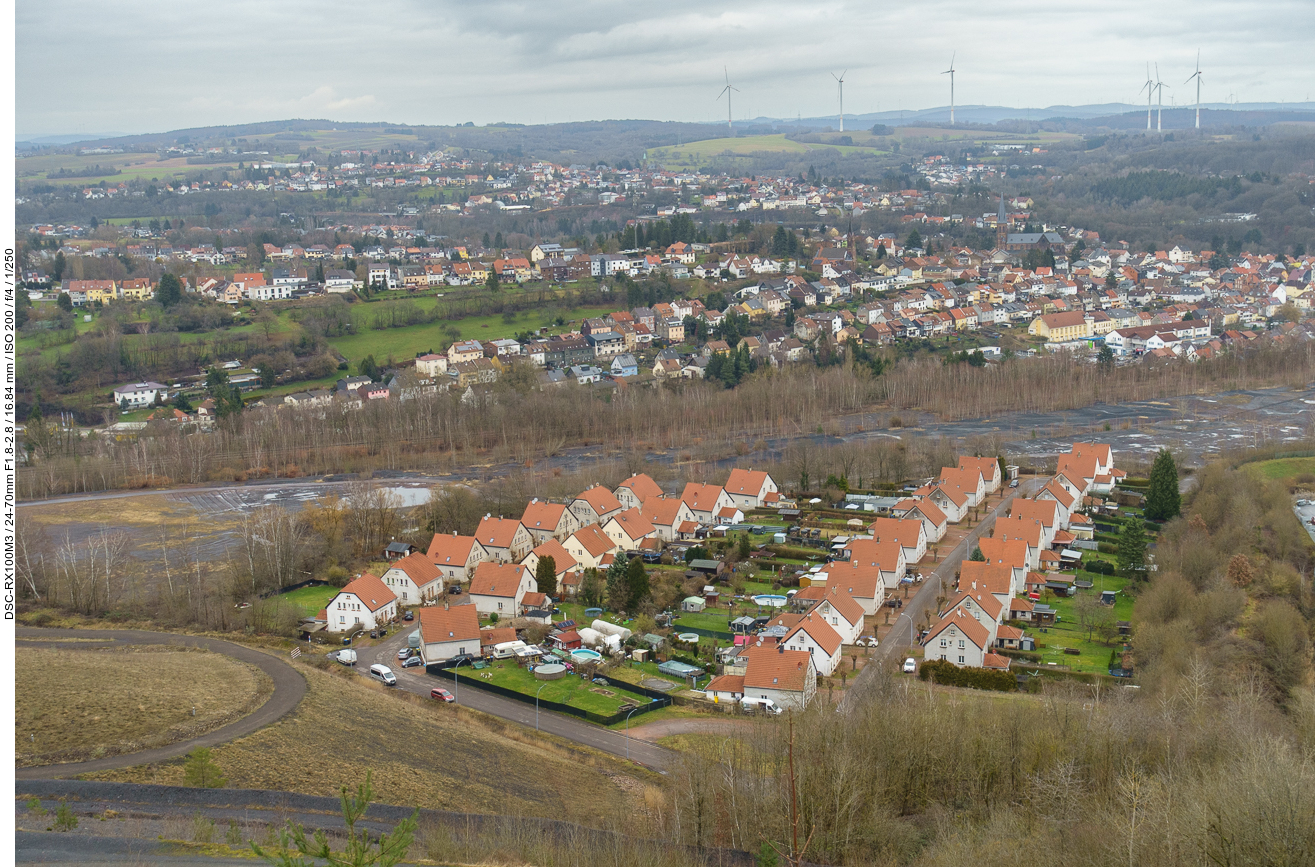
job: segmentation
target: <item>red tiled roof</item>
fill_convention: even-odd
[[[485,560],[476,567],[469,589],[470,594],[509,598],[514,598],[527,568],[519,564],[500,564]]]
[[[520,520],[486,517],[480,522],[475,538],[487,548],[510,549],[517,531],[522,525]]]
[[[467,604],[445,608],[437,606],[422,607],[418,616],[421,641],[427,644],[454,641],[476,639],[480,637],[478,614],[474,605]]]
[[[396,595],[384,585],[381,579],[369,573],[365,573],[342,588],[341,593],[352,593],[371,611],[376,611],[397,599]]]

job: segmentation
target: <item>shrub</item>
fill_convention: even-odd
[[[62,799],[55,815],[54,830],[65,832],[78,828],[78,820],[71,810]]]
[[[222,788],[226,784],[226,780],[217,764],[212,759],[210,749],[199,747],[189,753],[184,768],[184,781],[185,785],[196,788]]]
[[[999,691],[1017,691],[1017,683],[1014,675],[1008,672],[982,668],[966,667],[961,668],[946,660],[932,660],[922,664],[919,671],[919,678],[944,685]]]
[[[1104,560],[1083,561],[1083,568],[1088,572],[1103,575],[1114,575],[1116,571],[1114,565]]]

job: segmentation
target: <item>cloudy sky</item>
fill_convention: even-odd
[[[1194,86],[1185,84],[1201,49],[1205,101],[1302,101],[1315,91],[1314,2],[1306,0],[1103,0],[1097,3],[957,0],[906,2],[828,0],[630,3],[602,0],[548,2],[403,0],[345,3],[340,0],[167,0],[17,0],[17,131],[20,135],[136,133],[297,117],[418,124],[507,121],[529,123],[619,118],[701,121],[724,118],[723,65],[731,71],[735,118],[817,116],[836,112],[835,74],[846,69],[846,114],[947,105],[949,77],[938,75],[956,55],[956,103],[1041,107],[1058,104],[1137,102],[1147,62],[1158,62],[1167,104],[1194,101]]]

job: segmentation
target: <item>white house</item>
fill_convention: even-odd
[[[663,496],[663,490],[646,474],[635,474],[620,483],[613,493],[618,502],[626,509],[641,508],[647,500]]]
[[[447,582],[464,582],[470,579],[477,565],[487,559],[487,553],[475,537],[443,534],[435,534],[427,553],[427,557],[440,571]]]
[[[385,586],[395,594],[401,606],[411,606],[436,597],[443,591],[443,575],[427,556],[419,552],[415,552],[394,562],[381,578]]]
[[[535,498],[527,506],[521,518],[521,524],[527,529],[536,545],[540,544],[549,539],[563,540],[580,527],[579,518],[564,505],[552,503]]]
[[[575,560],[581,569],[598,568],[606,565],[605,561],[608,556],[619,550],[617,543],[605,533],[597,523],[582,527],[570,536],[563,544],[567,551]]]
[[[582,527],[595,522],[601,525],[604,521],[623,510],[621,503],[608,489],[600,486],[592,486],[584,491],[571,501],[569,508],[575,515]]]
[[[638,508],[633,508],[612,516],[603,526],[603,532],[625,551],[637,550],[645,539],[656,538],[657,533],[653,524],[646,519]]]
[[[743,685],[745,697],[768,699],[782,709],[804,709],[815,696],[817,674],[811,653],[804,651],[793,651],[766,644],[750,646],[745,652],[746,664]]]
[[[811,654],[814,666],[820,676],[828,676],[834,673],[840,662],[842,643],[841,636],[821,617],[810,612],[804,615],[793,629],[781,641],[787,650],[806,651]]]
[[[991,646],[991,633],[972,614],[960,607],[953,610],[932,627],[924,641],[924,658],[928,660],[947,660],[958,666],[973,667],[982,667]]]
[[[723,487],[696,483],[687,483],[680,497],[700,523],[710,526],[718,522],[717,515],[723,509],[736,506]]]
[[[486,515],[480,522],[475,538],[487,553],[488,559],[503,563],[520,563],[534,546],[534,538],[518,519],[494,518]]]
[[[641,509],[642,514],[654,526],[658,538],[665,542],[679,541],[693,538],[697,530],[697,518],[683,500],[672,498],[654,497],[645,501]]]
[[[887,518],[878,518],[870,525],[869,530],[875,541],[895,540],[900,543],[907,564],[917,564],[926,554],[927,539],[923,521],[915,519]]]
[[[347,632],[361,629],[368,630],[376,629],[379,624],[394,620],[397,612],[397,596],[385,586],[379,578],[369,573],[365,573],[342,588],[325,609],[327,620],[327,630],[331,632]]]
[[[421,608],[418,616],[421,641],[421,656],[426,664],[435,664],[461,655],[480,656],[480,631],[476,606],[467,604],[448,608],[433,606]]]
[[[777,499],[769,496],[778,493],[778,487],[767,472],[737,469],[732,470],[723,489],[737,507],[747,510],[762,507]]]
[[[839,636],[843,645],[854,645],[862,634],[864,629],[864,607],[837,583],[827,586],[823,597],[812,609],[811,613],[830,625]]]
[[[168,399],[167,386],[157,382],[149,381],[116,387],[113,392],[113,398],[116,405],[123,406],[126,400],[127,406],[132,407],[148,406],[154,404],[158,394],[162,401]]]
[[[856,568],[877,568],[887,589],[895,588],[906,572],[907,563],[902,545],[895,539],[874,540],[856,539],[846,545],[845,549],[848,553],[850,566]],[[827,567],[829,572],[836,573],[836,562]],[[856,593],[855,599],[860,598]]]
[[[916,519],[922,521],[924,528],[924,532],[929,543],[939,542],[947,530],[948,521],[944,513],[933,503],[928,499],[921,500],[905,499],[900,501],[891,509],[890,513],[893,517],[903,519]]]
[[[505,618],[520,616],[524,594],[537,592],[537,584],[531,571],[521,564],[501,564],[486,561],[477,567],[471,580],[470,595],[474,606],[480,614],[496,614]]]

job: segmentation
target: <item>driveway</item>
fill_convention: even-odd
[[[406,644],[407,636],[418,628],[418,624],[404,622],[376,646],[358,648],[357,673],[366,678],[370,664],[383,664],[392,669],[398,680],[398,688],[427,698],[432,688],[441,686],[454,694],[459,704],[623,758],[662,773],[670,766],[676,754],[654,744],[627,736],[625,731],[612,731],[577,718],[541,709],[536,716],[535,706],[510,699],[467,685],[468,679],[461,671],[470,671],[469,667],[458,670],[458,681],[454,684],[451,680],[430,675],[422,668],[403,669],[396,653]]]
[[[1008,495],[986,515],[981,521],[944,559],[931,573],[914,596],[904,607],[899,617],[841,701],[840,708],[849,711],[853,702],[861,700],[873,676],[867,673],[886,663],[892,654],[917,645],[916,626],[929,611],[933,617],[936,600],[944,588],[953,588],[955,575],[980,538],[992,528],[997,517],[1006,511],[1013,499],[1020,496],[1029,496],[1045,485],[1049,478],[1022,479],[1017,489],[1007,489]]]
[[[83,762],[16,769],[16,779],[45,779],[65,777],[170,760],[184,755],[196,747],[213,747],[252,733],[278,720],[296,708],[307,691],[306,680],[291,664],[276,656],[226,641],[199,636],[126,630],[47,629],[18,626],[15,637],[26,640],[16,646],[49,647],[84,650],[107,646],[150,645],[177,645],[203,648],[257,666],[272,679],[274,690],[265,703],[247,716],[193,739],[153,749]],[[93,645],[86,643],[86,639],[106,639]],[[61,639],[81,639],[81,641],[66,641]]]

